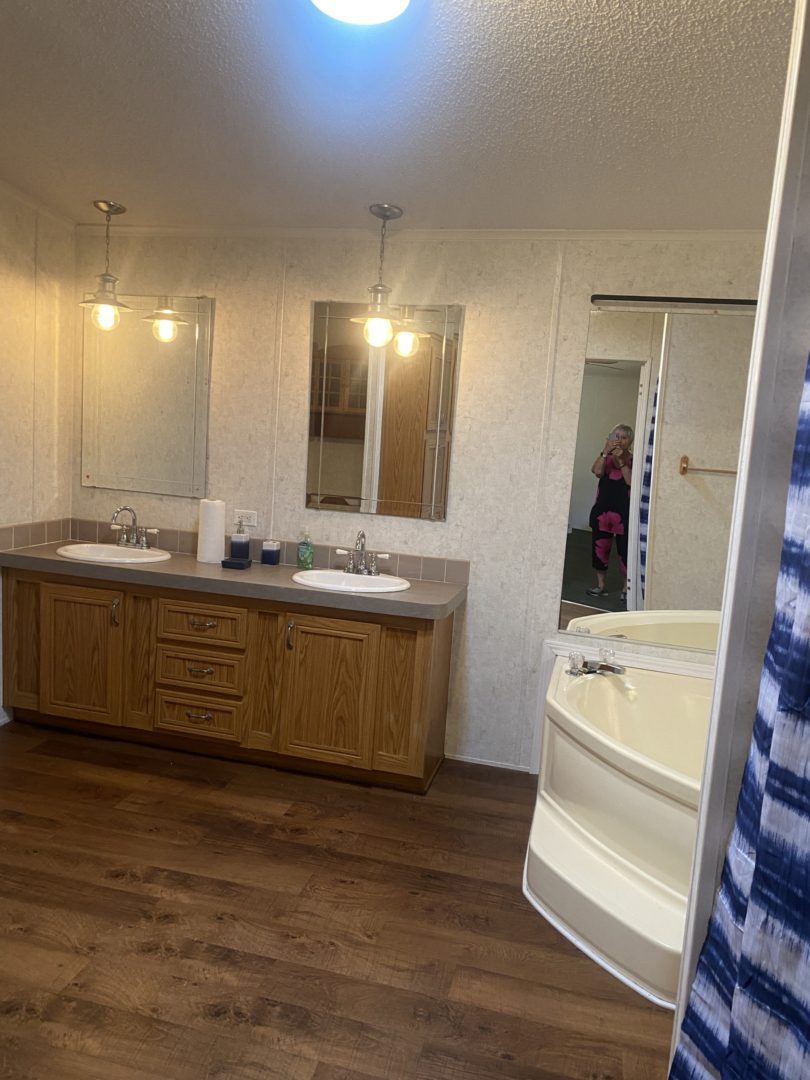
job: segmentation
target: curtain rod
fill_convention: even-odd
[[[757,305],[756,299],[740,298],[677,297],[667,296],[649,296],[613,294],[591,294],[591,304],[597,307],[624,309],[631,308],[637,310],[712,310],[720,312],[738,311],[753,312]]]

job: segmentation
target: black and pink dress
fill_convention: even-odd
[[[589,523],[592,533],[592,567],[601,572],[606,572],[614,537],[622,576],[626,577],[627,571],[626,565],[627,561],[630,496],[630,485],[625,481],[622,471],[612,459],[606,458],[603,473],[598,483],[596,500],[590,514]],[[627,454],[628,466],[632,472],[632,455]]]

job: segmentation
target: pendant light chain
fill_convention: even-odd
[[[387,221],[383,220],[381,227],[380,254],[379,259],[379,275],[378,284],[383,285],[383,271],[384,261],[385,241],[387,225]]]
[[[105,266],[105,274],[109,274],[110,258],[110,233],[111,215],[108,211],[106,214],[106,243]]]

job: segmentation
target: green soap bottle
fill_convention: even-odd
[[[311,570],[313,566],[314,547],[307,531],[305,531],[301,540],[299,541],[297,551],[297,565],[299,569],[306,570]]]

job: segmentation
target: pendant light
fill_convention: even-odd
[[[386,231],[388,222],[400,218],[404,211],[396,205],[384,203],[374,203],[369,208],[370,213],[381,221],[379,268],[378,283],[369,288],[370,300],[366,315],[353,318],[352,322],[362,323],[364,338],[371,347],[384,347],[390,343],[394,335],[392,319],[396,316],[388,304],[388,299],[391,289],[383,284],[383,275]]]
[[[413,310],[411,306],[403,305],[400,309],[400,315],[397,321],[398,329],[393,339],[393,347],[396,354],[405,359],[413,358],[419,350],[421,339],[430,335],[416,331]]]
[[[109,271],[110,233],[111,217],[126,213],[126,207],[112,200],[96,200],[93,204],[96,209],[105,214],[106,224],[105,238],[106,246],[105,271],[97,277],[98,285],[97,290],[90,298],[80,302],[80,306],[91,308],[91,322],[100,330],[109,331],[118,326],[120,319],[120,312],[132,310],[117,298],[116,287],[119,279]]]
[[[152,333],[158,342],[165,343],[171,343],[177,338],[179,326],[189,325],[171,306],[169,296],[159,296],[155,310],[150,315],[145,317],[143,321],[152,322]]]

